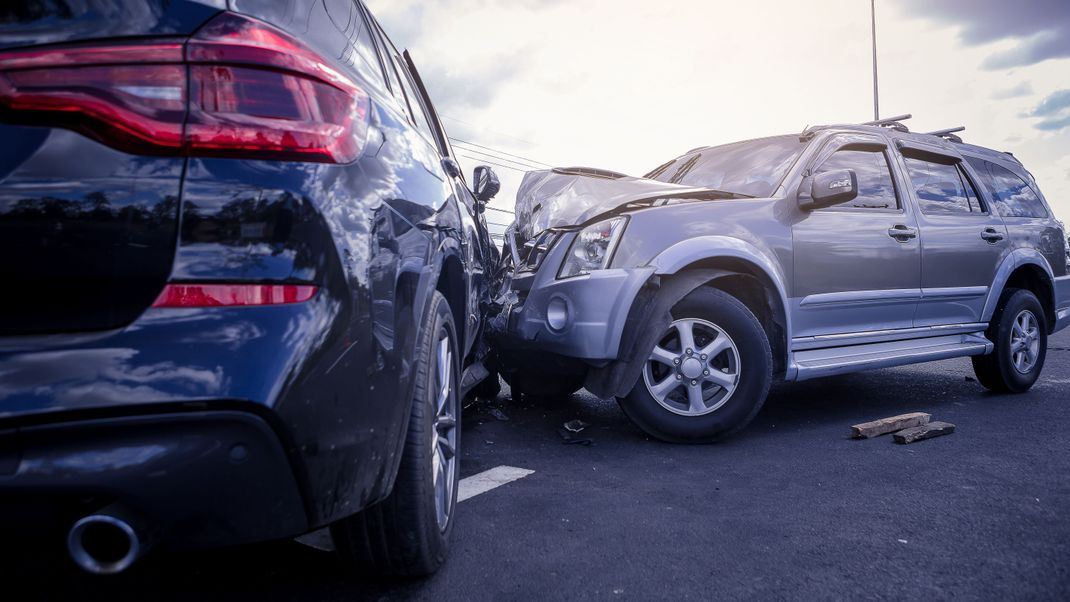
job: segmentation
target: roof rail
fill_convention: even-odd
[[[836,127],[869,126],[887,127],[905,133],[909,133],[909,129],[900,122],[911,118],[912,114],[901,114],[893,117],[870,121],[859,124],[821,125],[807,126],[799,136],[801,142],[811,139],[815,134],[817,130]]]
[[[902,114],[897,116],[870,121],[862,123],[861,125],[892,127],[898,126],[906,128],[900,122],[912,118],[912,114]]]
[[[965,131],[966,127],[964,126],[957,126],[959,127],[948,128],[926,133],[929,135],[935,136],[957,143],[963,143],[962,138],[954,134]]]

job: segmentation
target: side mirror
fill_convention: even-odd
[[[857,176],[854,170],[844,169],[825,172],[806,178],[800,188],[798,199],[799,206],[802,210],[807,211],[833,206],[854,200],[859,194]]]
[[[483,204],[491,200],[500,190],[501,186],[499,178],[489,166],[481,165],[475,168],[473,174],[473,190],[476,200]]]

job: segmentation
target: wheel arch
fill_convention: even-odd
[[[787,278],[774,254],[742,239],[726,236],[700,236],[677,243],[659,254],[652,262],[658,275],[673,274],[709,269],[736,274],[723,274],[717,278],[718,283],[707,282],[703,284],[724,290],[741,301],[758,317],[766,331],[773,350],[776,373],[785,373],[791,369],[789,353],[792,328],[788,300]],[[750,283],[756,283],[762,288],[755,290]]]
[[[467,305],[467,289],[464,266],[458,255],[451,253],[445,253],[443,257],[436,282],[435,289],[443,295],[449,304],[457,335],[459,351],[463,354],[467,346],[467,331],[465,317]]]
[[[788,350],[791,328],[784,280],[780,272],[766,256],[747,242],[725,237],[698,237],[671,247],[652,261],[656,273],[634,303],[628,319],[628,327],[622,338],[620,349],[630,351],[608,365],[590,370],[585,386],[599,397],[622,397],[634,386],[646,357],[634,350],[651,348],[668,324],[666,317],[670,309],[690,293],[704,286],[717,288],[734,296],[755,313],[766,332],[773,350],[775,371],[790,379],[792,366]],[[711,247],[711,239],[727,238],[728,244]]]
[[[1054,279],[1052,269],[1043,255],[1032,249],[1015,249],[1003,262],[998,269],[983,310],[981,322],[990,322],[1005,290],[1009,288],[1021,288],[1029,290],[1035,294],[1043,307],[1049,332],[1056,327],[1056,305]]]

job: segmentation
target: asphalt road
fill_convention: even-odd
[[[461,503],[449,562],[437,576],[425,582],[369,582],[341,576],[331,554],[289,542],[188,555],[154,555],[118,578],[92,579],[71,574],[29,553],[5,552],[4,589],[25,588],[17,599],[357,600],[362,599],[700,599],[725,598],[1070,599],[1070,331],[1051,338],[1045,374],[1028,395],[992,396],[973,381],[969,361],[961,359],[778,386],[751,428],[730,441],[708,446],[669,445],[647,439],[628,422],[616,405],[581,394],[538,406],[504,399],[473,404],[464,412],[463,477],[502,465],[531,469],[535,473]],[[859,442],[846,438],[850,424],[910,411],[923,411],[959,427],[955,434],[906,446],[894,444],[889,436]],[[565,445],[557,429],[575,417],[591,424],[582,434],[592,445]],[[499,408],[510,420],[495,419],[490,409]]]

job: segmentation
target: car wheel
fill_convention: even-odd
[[[440,293],[435,292],[420,332],[417,350],[416,385],[403,453],[393,490],[385,500],[353,516],[341,520],[332,525],[331,530],[337,548],[346,560],[354,563],[358,569],[379,575],[425,576],[434,572],[445,562],[456,503],[459,468],[460,416],[458,398],[459,360],[455,326],[448,303]]]
[[[650,435],[669,442],[711,442],[738,432],[751,421],[763,405],[772,380],[772,357],[770,345],[762,326],[752,312],[737,299],[722,291],[704,287],[689,294],[672,309],[672,323],[655,345],[644,364],[642,374],[630,393],[619,401],[623,410],[634,423]]]
[[[1021,393],[1029,390],[1038,378],[1046,357],[1048,328],[1044,311],[1037,297],[1030,291],[1023,289],[1008,289],[1002,296],[985,336],[995,345],[992,354],[972,357],[973,367],[979,382],[991,391],[1003,393]]]

